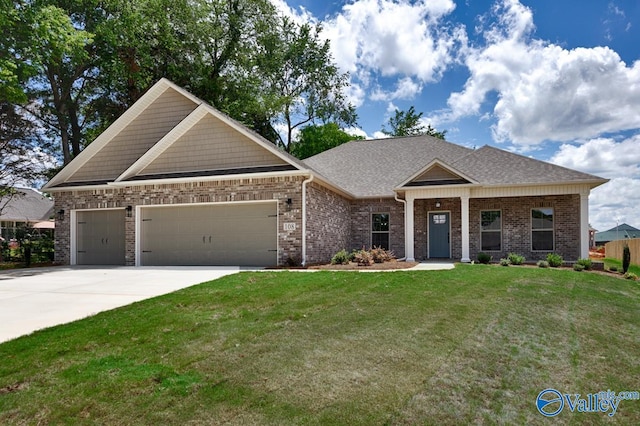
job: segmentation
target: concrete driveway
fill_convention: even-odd
[[[32,332],[36,330],[77,320],[104,311],[145,299],[165,294],[200,283],[239,272],[240,267],[54,267],[4,271],[0,271],[0,343]]]

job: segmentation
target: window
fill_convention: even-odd
[[[554,215],[553,208],[536,208],[532,210],[532,251],[554,251],[554,222],[553,224]]]
[[[381,247],[387,250],[389,249],[389,213],[373,213],[372,216],[372,235],[371,239],[372,243],[372,247]]]
[[[437,225],[442,225],[446,224],[447,219],[447,215],[443,214],[434,214],[432,217],[433,223]]]
[[[486,211],[481,211],[481,251],[501,251],[502,232],[501,215],[501,210],[488,210]]]

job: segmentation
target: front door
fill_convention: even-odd
[[[428,232],[429,236],[428,241],[429,246],[428,248],[429,258],[451,258],[450,245],[450,212],[430,212],[428,215]]]

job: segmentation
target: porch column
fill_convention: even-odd
[[[589,205],[588,207],[589,190],[581,191],[580,196],[580,257],[585,259],[589,259]]]
[[[461,202],[461,233],[462,255],[461,262],[467,263],[471,262],[470,256],[469,233],[469,195],[468,194],[460,196]]]
[[[405,256],[407,262],[415,262],[414,245],[414,196],[407,193],[405,197]]]

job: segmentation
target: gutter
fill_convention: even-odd
[[[306,215],[306,185],[312,182],[314,178],[314,174],[310,174],[308,178],[303,181],[302,186],[302,257],[301,262],[304,267],[306,264],[306,222],[307,224]]]

